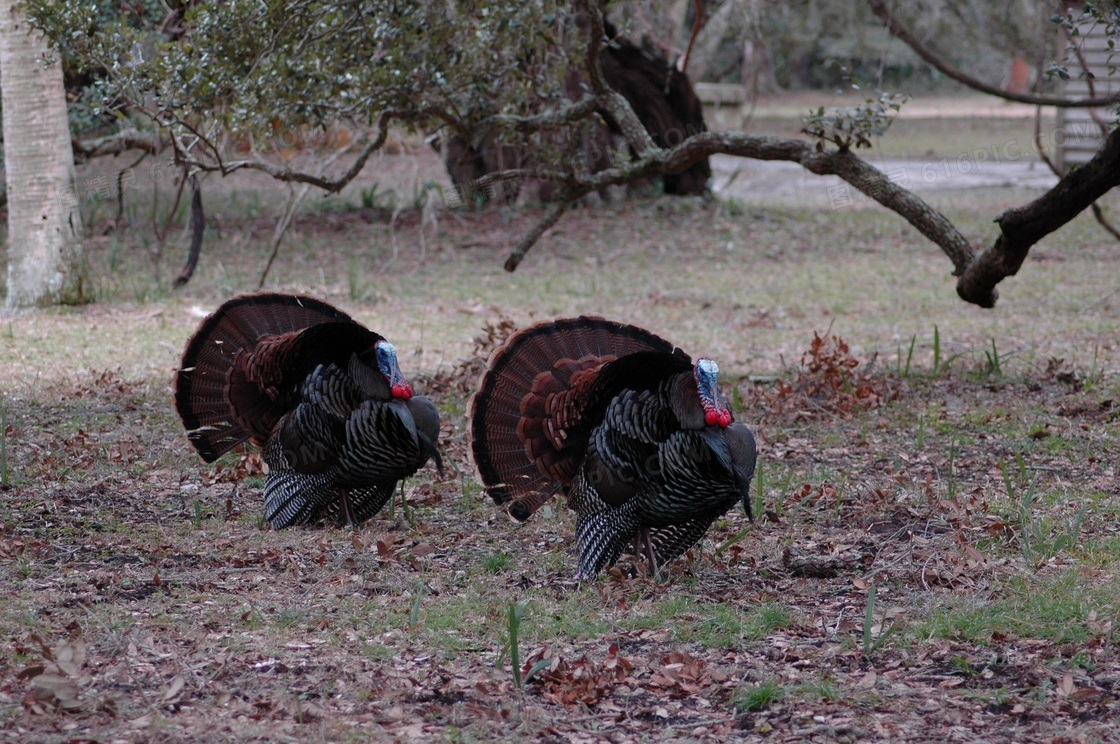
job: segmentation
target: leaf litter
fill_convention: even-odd
[[[1017,548],[1030,525],[1008,505],[1007,483],[1079,479],[1079,492],[1108,492],[1110,471],[1100,460],[1078,454],[1116,443],[1101,427],[1112,406],[1079,389],[1060,367],[1035,380],[994,385],[958,377],[902,379],[853,359],[842,339],[816,336],[790,382],[750,386],[742,395],[758,424],[764,468],[784,468],[791,476],[758,483],[764,516],[752,527],[736,512],[717,523],[706,540],[654,581],[631,556],[589,586],[569,582],[571,526],[564,509],[516,529],[465,479],[421,474],[404,488],[410,513],[382,514],[358,530],[261,530],[259,457],[246,454],[200,469],[153,386],[99,372],[49,401],[10,411],[10,451],[21,479],[4,493],[0,540],[6,594],[0,710],[6,735],[45,740],[146,740],[155,735],[222,741],[457,738],[596,742],[678,737],[701,741],[791,739],[926,741],[992,739],[1076,741],[1110,737],[1120,686],[1113,634],[1115,602],[1086,606],[1076,641],[1036,633],[1030,623],[971,633],[924,631],[932,609],[951,601],[990,607],[1007,582],[1056,577],[1076,566],[1065,548],[1028,567]],[[1071,443],[1071,451],[1037,449],[1027,472],[1005,476],[992,462],[1014,463],[1021,442],[1006,431],[1041,410]],[[473,352],[437,382],[458,395],[469,392],[487,352],[513,329],[504,319],[486,327]],[[529,596],[520,693],[500,652],[505,607]],[[443,447],[466,469],[463,413],[449,421]],[[919,446],[896,402],[928,416],[934,446]],[[1085,515],[1079,537],[1117,535],[1113,511]],[[1033,503],[1031,518],[1055,524],[1072,506],[1055,499]],[[1106,586],[1117,580],[1112,564],[1085,562],[1079,571]],[[1003,420],[967,421],[964,410],[1009,410]],[[782,618],[751,626],[759,607],[782,607]],[[969,401],[957,411],[942,403],[955,397]]]

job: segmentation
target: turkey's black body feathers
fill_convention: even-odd
[[[435,445],[439,431],[438,412],[427,397],[395,397],[378,363],[377,348],[385,339],[324,302],[309,297],[266,293],[234,297],[207,318],[189,342],[176,381],[176,406],[192,443],[208,463],[248,439],[260,446],[269,469],[265,487],[266,520],[275,528],[313,523],[325,518],[355,525],[375,515],[390,498],[398,481],[413,474],[430,458],[441,464]]]
[[[489,494],[519,520],[526,519],[555,492],[563,489],[575,514],[580,577],[589,577],[615,562],[631,541],[640,539],[656,565],[672,560],[697,542],[713,522],[739,501],[750,515],[749,485],[755,466],[755,442],[750,432],[715,401],[702,402],[693,361],[670,343],[642,329],[587,316],[540,324],[516,333],[494,353],[472,404],[473,455]]]

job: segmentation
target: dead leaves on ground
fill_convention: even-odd
[[[826,415],[849,417],[856,411],[875,409],[901,396],[901,386],[898,379],[872,371],[872,365],[864,365],[851,354],[848,343],[839,336],[821,336],[814,331],[813,341],[802,357],[796,378],[791,382],[779,379],[771,391],[754,390],[752,403],[769,411],[811,419]]]
[[[52,711],[75,713],[88,710],[114,711],[115,705],[110,697],[83,698],[82,692],[91,686],[93,679],[87,668],[87,648],[85,642],[77,637],[59,642],[50,647],[39,635],[33,634],[30,639],[38,648],[42,661],[25,667],[16,674],[16,679],[29,683],[30,693],[23,698],[23,706],[29,714],[44,715]]]
[[[869,587],[880,587],[869,637],[879,639],[916,617],[906,601],[982,595],[1009,560],[998,553],[1021,529],[1013,514],[995,512],[1004,482],[993,462],[994,436],[954,450],[952,466],[959,488],[947,491],[948,449],[870,437],[851,447],[860,417],[873,421],[893,394],[913,395],[917,404],[936,405],[956,395],[960,406],[938,405],[930,419],[947,428],[960,425],[969,407],[984,408],[1023,389],[971,388],[951,379],[906,385],[853,360],[841,339],[816,337],[788,391],[769,391],[784,439],[762,443],[769,477],[776,463],[798,475],[778,490],[772,477],[763,495],[770,519],[739,536],[735,520],[714,527],[705,547],[674,563],[668,585],[609,571],[592,588],[566,586],[540,558],[570,538],[563,520],[536,522],[514,531],[487,511],[465,508],[459,483],[410,482],[413,523],[387,512],[361,531],[262,532],[230,505],[242,483],[264,473],[256,456],[202,474],[177,429],[82,426],[39,438],[22,433],[50,429],[22,413],[8,433],[23,466],[32,461],[45,486],[17,486],[0,531],[0,557],[28,571],[23,584],[50,613],[36,619],[45,642],[27,634],[9,644],[22,656],[0,696],[23,709],[35,733],[97,718],[116,722],[86,729],[99,734],[159,726],[197,737],[207,721],[298,737],[301,727],[325,739],[335,724],[403,739],[446,734],[449,721],[470,720],[468,735],[524,730],[570,742],[685,735],[709,740],[754,734],[921,738],[927,726],[959,726],[985,736],[994,728],[1108,721],[1120,695],[1110,615],[1089,611],[1090,639],[1080,647],[995,632],[982,644],[928,638],[907,648],[890,640],[866,659],[862,645]],[[434,643],[434,609],[481,583],[501,597],[530,595],[603,605],[592,614],[608,626],[609,639],[553,633],[523,657],[525,674],[543,662],[520,696],[506,667],[495,667],[501,635],[485,607],[470,609],[472,628]],[[783,606],[789,623],[758,636],[741,634],[719,648],[684,639],[704,613],[682,612],[654,630],[626,630],[633,613],[678,595],[746,617],[761,602]],[[1069,430],[1096,429],[1116,417],[1113,404],[1079,398],[1051,404],[1048,445]],[[499,321],[480,335],[474,355],[449,373],[442,384],[464,395],[476,381],[482,360],[513,326]],[[772,681],[789,689],[786,699],[751,717],[735,713],[734,691]],[[115,609],[127,614],[135,628],[114,638],[83,619]],[[109,378],[98,401],[124,411],[141,389]],[[84,464],[101,467],[95,484],[67,481],[46,467]],[[179,459],[144,468],[151,449],[173,434]],[[483,556],[516,553],[515,567],[475,576]],[[360,603],[362,615],[332,611],[343,602]],[[84,625],[85,640],[62,628],[75,618]],[[202,503],[207,521],[193,524],[192,502]],[[142,649],[153,636],[168,646],[157,654]],[[832,684],[841,700],[812,691]],[[823,427],[844,439],[824,444]],[[144,686],[128,676],[142,664]],[[83,571],[59,571],[79,560]]]
[[[528,683],[530,692],[573,711],[594,710],[599,716],[629,719],[634,715],[652,721],[687,718],[695,714],[697,709],[712,708],[727,698],[728,692],[736,683],[721,671],[711,669],[708,660],[681,650],[655,655],[647,659],[625,656],[617,644],[612,644],[600,660],[587,653],[573,660],[566,659],[550,646],[541,646],[531,652],[524,665],[525,674],[541,663],[543,667]],[[721,723],[721,728],[730,726],[730,719]],[[558,722],[556,733],[565,728]]]

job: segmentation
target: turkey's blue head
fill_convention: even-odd
[[[694,371],[699,397],[704,410],[705,422],[708,426],[717,425],[725,429],[732,421],[731,412],[724,406],[718,391],[718,377],[719,369],[717,364],[713,359],[701,358],[696,363]]]
[[[376,359],[379,370],[386,379],[390,387],[392,397],[408,400],[413,396],[413,390],[411,386],[405,379],[398,366],[396,347],[388,341],[382,340],[376,344]]]

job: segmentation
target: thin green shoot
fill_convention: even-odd
[[[865,612],[865,620],[863,630],[863,653],[865,658],[870,661],[872,657],[878,650],[897,629],[897,625],[892,623],[890,627],[880,631],[876,638],[872,639],[872,630],[877,592],[876,584],[872,583],[869,588]]]
[[[1023,482],[1026,482],[1028,477],[1028,473],[1026,461],[1021,450],[1017,448],[1014,454],[1015,456],[1016,465],[1018,469],[1020,477]]]
[[[398,493],[402,511],[402,515],[406,521],[410,526],[414,526],[414,519],[411,508],[409,507],[404,487],[404,481],[402,480],[399,485]],[[388,515],[390,519],[396,519],[396,511],[395,507],[397,499],[396,495],[390,498]]]
[[[865,620],[863,630],[863,649],[865,658],[870,658],[870,654],[872,642],[871,632],[873,620],[873,616],[877,590],[876,584],[872,583],[868,591],[865,612]]]
[[[760,461],[756,464],[755,477],[755,497],[751,504],[751,512],[753,517],[757,519],[763,513],[767,483],[766,476],[768,471],[764,466],[764,462]]]
[[[997,378],[1002,378],[1002,371],[1000,357],[994,337],[991,340],[991,351],[985,350],[986,362],[986,367],[985,371],[987,375]]]
[[[792,485],[794,481],[795,473],[792,469],[787,471],[784,480],[777,488],[779,495],[775,503],[775,509],[781,515],[787,514],[786,503],[792,492]],[[800,508],[800,500],[792,506],[792,512],[789,516],[792,518]]]
[[[0,405],[0,485],[8,486],[10,482],[10,476],[7,441],[8,439],[6,413],[6,407]]]
[[[409,616],[409,627],[411,632],[415,633],[418,626],[421,607],[421,602],[426,588],[426,584],[424,580],[420,579],[417,584],[414,601]]]
[[[202,530],[202,504],[200,499],[195,499],[193,503],[193,519],[195,530]]]
[[[931,375],[936,378],[944,376],[948,372],[951,365],[960,355],[956,354],[943,359],[941,340],[938,326],[934,324],[933,343],[933,367],[931,371]]]
[[[743,538],[753,530],[753,526],[748,526],[729,538],[719,545],[715,551],[714,556],[718,558],[724,551],[741,541]]]
[[[950,443],[947,480],[947,491],[946,495],[948,501],[954,501],[956,497],[955,467],[957,452],[957,439],[953,437]]]
[[[447,457],[446,453],[440,450],[441,457],[445,463],[449,464],[451,468],[459,479],[461,486],[461,494],[465,499],[469,499],[473,494],[473,483],[459,467],[454,458]]]
[[[905,365],[900,371],[900,377],[909,377],[911,370],[913,357],[916,346],[916,334],[911,336],[911,338],[906,356]],[[901,354],[899,354],[899,360],[901,364]]]
[[[508,636],[507,641],[497,659],[496,666],[500,666],[509,654],[515,686],[518,691],[524,690],[524,685],[538,673],[550,665],[553,661],[550,656],[537,661],[526,674],[522,675],[520,651],[520,631],[525,611],[530,600],[526,598],[514,604],[510,604],[508,611]]]
[[[1100,339],[1098,336],[1094,341],[1092,360],[1089,371],[1084,382],[1085,387],[1089,387],[1100,379],[1100,369],[1098,368],[1100,347]],[[9,335],[11,327],[9,323]]]
[[[515,686],[519,691],[523,689],[523,683],[520,659],[519,639],[520,629],[526,607],[529,601],[528,599],[523,599],[516,603],[511,603],[508,609],[508,636],[506,645],[499,657],[499,665],[504,659],[506,654],[509,654]]]
[[[941,358],[941,351],[939,329],[937,325],[934,325],[933,340],[933,366],[932,373],[935,377],[939,375]]]

